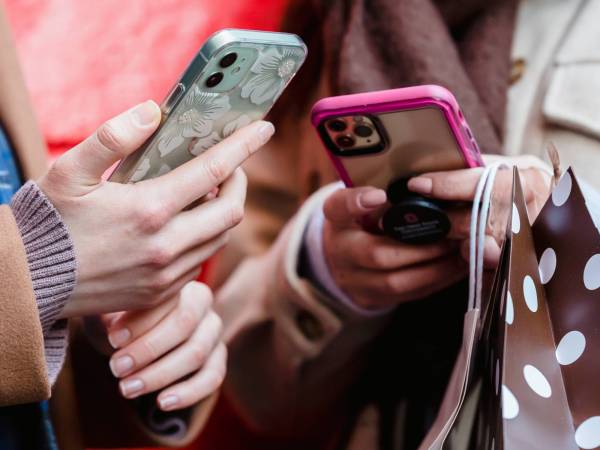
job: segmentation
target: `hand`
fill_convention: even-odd
[[[224,378],[226,370],[226,348],[221,339],[222,325],[221,319],[212,309],[213,296],[209,288],[200,283],[191,282],[184,287],[179,295],[167,302],[149,310],[124,313],[111,321],[108,330],[110,343],[119,350],[109,359],[112,373],[121,380],[119,385],[122,395],[130,400],[144,394],[162,390],[156,399],[159,406],[164,411],[184,408],[193,405],[218,389]]]
[[[430,197],[448,201],[465,202],[472,202],[483,168],[478,168],[423,174],[408,181],[408,188],[412,191]],[[505,168],[497,172],[492,196],[490,217],[487,224],[484,251],[484,266],[491,269],[496,267],[505,235],[512,197],[513,171]],[[540,160],[532,156],[510,157],[493,156],[493,162],[503,162],[510,167],[515,166],[519,167],[523,191],[528,210],[530,221],[534,220],[550,194],[551,170]],[[450,210],[451,229],[448,238],[461,242],[461,255],[468,262],[471,210],[471,205],[464,207],[458,207]],[[485,162],[491,162],[488,157]]]
[[[141,104],[103,124],[92,136],[60,157],[37,183],[60,213],[72,237],[78,265],[77,286],[62,313],[62,317],[120,311],[154,306],[176,295],[187,282],[197,277],[200,264],[220,248],[227,241],[224,233],[242,220],[247,181],[238,166],[268,141],[273,132],[273,126],[266,122],[257,122],[249,125],[194,159],[161,177],[132,184],[121,184],[101,180],[103,173],[119,160],[134,152],[156,129],[160,121],[160,108],[151,101]],[[183,209],[214,190],[219,186],[218,196],[188,210]]]
[[[362,217],[383,207],[386,202],[386,194],[383,190],[366,187],[337,190],[327,199],[324,205],[325,220],[323,234],[325,256],[334,281],[352,300],[358,306],[365,309],[384,309],[409,301],[426,297],[455,283],[466,276],[466,266],[460,257],[457,246],[446,240],[435,244],[415,246],[401,243],[384,236],[371,234],[363,230],[358,222]]]

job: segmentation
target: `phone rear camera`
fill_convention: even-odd
[[[355,145],[355,141],[353,137],[349,135],[341,135],[336,138],[336,142],[339,147],[344,148],[349,148],[354,146]]]
[[[237,53],[233,52],[235,53],[230,53],[226,55],[220,60],[219,64],[221,68],[226,68],[232,65],[237,59]]]
[[[347,125],[345,121],[341,119],[331,119],[327,124],[328,128],[332,131],[336,132],[340,132],[344,131],[347,127]]]
[[[354,133],[358,136],[364,138],[371,136],[373,133],[373,129],[370,127],[366,125],[358,125],[354,127]]]
[[[216,86],[222,81],[223,77],[223,73],[219,72],[216,72],[211,75],[207,78],[205,83],[207,87],[211,88]]]

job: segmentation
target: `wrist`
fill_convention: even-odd
[[[326,259],[323,238],[323,231],[325,219],[322,207],[322,203],[314,209],[305,231],[303,244],[306,257],[306,271],[310,280],[316,285],[324,291],[340,306],[361,317],[378,317],[386,314],[393,310],[393,307],[371,308],[364,308],[354,302],[350,295],[346,294],[337,284],[332,274]]]
[[[43,330],[45,334],[50,330],[62,311],[70,296],[76,284],[76,275],[77,267],[74,248],[67,229],[59,213],[35,182],[29,181],[14,196],[11,202],[11,208],[16,220],[26,252],[32,284],[39,312]]]

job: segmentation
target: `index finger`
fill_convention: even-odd
[[[269,141],[274,132],[274,127],[270,122],[262,121],[257,121],[238,130],[232,135],[209,149],[205,152],[161,177],[143,181],[135,185],[145,189],[150,189],[154,191],[154,197],[169,208],[172,214],[181,210],[205,195],[223,182],[247,159]]]

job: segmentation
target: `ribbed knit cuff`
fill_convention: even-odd
[[[63,364],[67,346],[67,320],[57,320],[76,284],[76,262],[74,248],[66,227],[57,211],[35,182],[29,180],[13,197],[11,205],[24,244],[45,341],[45,353],[50,383],[54,382]]]

